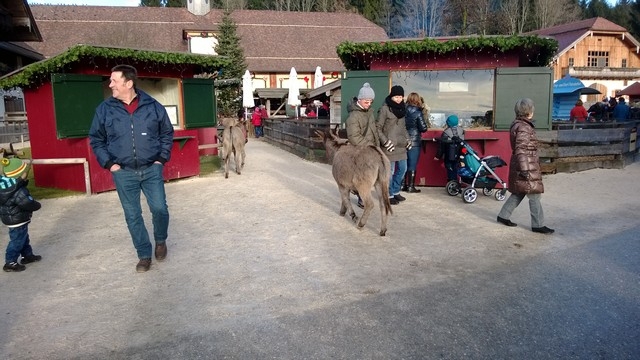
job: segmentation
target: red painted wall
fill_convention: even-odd
[[[89,144],[88,138],[62,139],[57,138],[52,86],[49,81],[37,87],[24,90],[25,105],[29,118],[28,124],[32,154],[33,159],[78,158],[84,158],[88,160],[92,192],[96,193],[115,189],[111,176],[107,170],[101,168],[97,162]],[[198,175],[200,171],[199,153],[198,149],[199,139],[199,131],[207,132],[207,130],[175,130],[171,161],[165,165],[164,174],[166,180],[188,177]],[[57,188],[82,192],[86,191],[84,169],[83,164],[53,165],[33,164],[35,186]],[[95,69],[77,69],[79,73],[108,75],[111,73],[98,73]]]
[[[514,52],[488,52],[468,53],[461,51],[448,56],[419,54],[412,55],[408,58],[394,56],[384,59],[374,59],[371,63],[370,70],[388,70],[392,71],[405,70],[433,70],[440,69],[444,70],[465,69],[491,69],[499,67],[518,67],[520,63],[519,54]]]
[[[430,130],[423,134],[423,145],[416,173],[416,185],[425,186],[442,186],[446,185],[446,172],[443,161],[434,160],[438,144],[434,139],[440,139],[443,130]],[[509,163],[511,152],[509,141],[509,132],[505,131],[498,132],[490,130],[467,130],[465,132],[465,140],[476,152],[480,156],[496,155],[501,157],[505,162]],[[494,170],[505,183],[508,179],[508,166],[503,166]]]

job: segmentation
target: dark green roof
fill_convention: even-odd
[[[433,38],[398,40],[392,40],[380,42],[368,42],[356,43],[347,41],[338,45],[337,52],[346,69],[351,70],[368,70],[372,61],[393,58],[400,56],[423,55],[448,55],[459,51],[468,52],[488,51],[501,52],[516,51],[520,54],[521,66],[538,67],[549,66],[558,47],[557,40],[535,36],[515,36],[477,36],[442,38]]]
[[[37,86],[49,80],[52,73],[67,73],[76,63],[98,59],[114,60],[118,62],[129,63],[139,63],[143,66],[171,65],[189,67],[197,66],[199,71],[203,73],[213,73],[224,68],[228,62],[227,58],[217,56],[182,53],[160,52],[125,48],[103,47],[84,45],[77,45],[58,55],[42,61],[31,64],[6,75],[0,79],[0,89],[10,89],[16,87],[27,88]]]

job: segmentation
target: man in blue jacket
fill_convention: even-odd
[[[152,246],[143,220],[140,199],[141,190],[145,195],[152,217],[156,260],[165,260],[167,253],[166,241],[168,234],[169,215],[162,172],[165,163],[170,159],[174,130],[164,106],[149,95],[136,88],[137,72],[134,67],[126,65],[117,65],[112,70],[109,86],[113,96],[104,101],[97,107],[89,134],[91,146],[99,164],[111,172],[124,213],[126,221],[139,261],[136,267],[136,272],[145,272],[150,269]]]

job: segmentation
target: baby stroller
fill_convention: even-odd
[[[494,171],[495,168],[505,166],[507,163],[498,156],[488,156],[480,158],[471,146],[462,140],[459,140],[460,148],[460,156],[461,162],[458,171],[458,176],[459,180],[452,180],[447,183],[446,188],[448,195],[455,196],[461,193],[464,203],[473,203],[477,198],[477,193],[476,188],[482,188],[482,191],[485,196],[490,196],[495,193],[495,199],[499,201],[504,201],[506,197],[507,185]],[[501,186],[501,189],[495,189],[498,182]]]

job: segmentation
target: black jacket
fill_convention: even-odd
[[[417,147],[421,145],[421,134],[428,130],[426,122],[423,116],[422,109],[412,105],[408,105],[407,108],[405,118],[405,123],[406,127],[412,147]]]
[[[28,181],[20,178],[15,179],[4,177],[0,177],[0,218],[5,225],[16,225],[30,221],[33,211],[37,211],[41,208],[41,204],[35,200],[31,196],[27,188]]]

